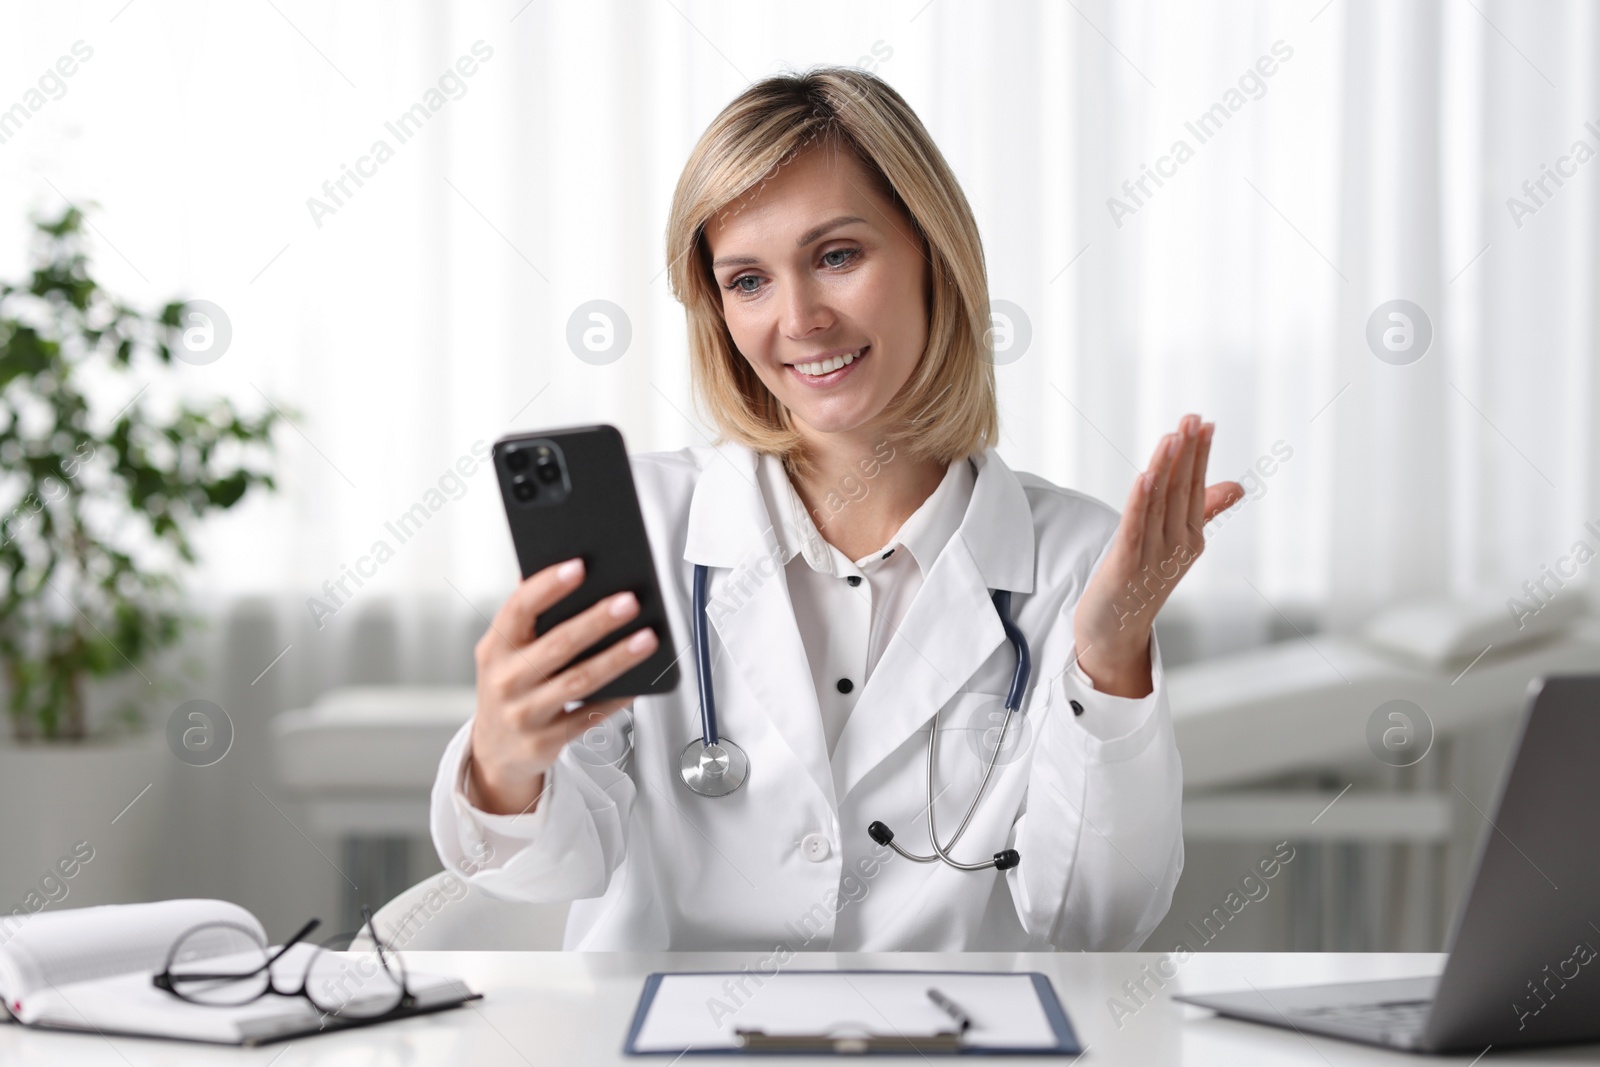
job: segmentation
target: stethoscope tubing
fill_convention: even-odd
[[[940,845],[934,812],[935,794],[935,758],[940,716],[936,711],[931,724],[926,772],[928,832],[933,855],[920,855],[907,850],[893,840],[893,833],[882,822],[873,822],[868,834],[901,856],[918,863],[941,861],[958,870],[976,871],[997,867],[1003,870],[1015,866],[1020,859],[1014,850],[1004,850],[985,862],[963,863],[949,855],[967,830],[996,767],[1013,716],[1020,707],[1031,676],[1031,654],[1025,637],[1010,616],[1011,591],[994,589],[991,596],[1006,635],[1015,650],[1016,663],[1005,703],[1005,714],[999,736],[975,795],[949,843]],[[720,736],[715,708],[707,614],[708,566],[696,563],[692,585],[693,617],[692,626],[702,726],[702,753],[720,746],[737,748]],[[705,796],[722,796],[728,792],[707,793],[691,779],[694,757],[692,741],[684,756],[683,769],[685,784]],[[743,776],[728,783],[727,791],[738,790]]]
[[[696,648],[696,673],[699,691],[702,722],[702,742],[707,748],[718,743],[719,735],[711,676],[710,642],[707,632],[706,596],[709,567],[698,564],[694,568],[693,589],[693,637]]]
[[[1006,710],[999,735],[979,785],[963,819],[948,843],[940,846],[934,811],[936,797],[934,780],[936,740],[938,736],[939,713],[935,712],[930,731],[926,778],[928,798],[927,817],[928,834],[934,855],[922,855],[910,852],[889,837],[886,843],[899,855],[914,862],[925,863],[940,861],[960,870],[976,871],[998,866],[1004,852],[991,859],[976,863],[963,863],[950,856],[969,824],[995,769],[1013,714],[1019,708],[1031,674],[1031,658],[1027,640],[1011,619],[1009,590],[995,590],[992,597],[1004,629],[1015,650],[1017,661],[1005,706]]]

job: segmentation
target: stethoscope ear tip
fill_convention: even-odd
[[[1015,849],[1007,849],[995,854],[994,859],[995,869],[1003,871],[1016,867],[1020,862],[1020,855]]]
[[[868,834],[877,845],[888,846],[893,840],[894,834],[882,821],[873,821],[868,828]]]

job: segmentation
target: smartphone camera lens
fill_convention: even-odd
[[[502,475],[506,501],[525,507],[540,508],[558,505],[567,500],[568,490],[561,448],[548,441],[521,435],[499,446],[499,470]]]

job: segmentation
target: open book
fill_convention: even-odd
[[[257,918],[240,906],[221,900],[183,899],[149,903],[92,907],[35,913],[21,927],[0,925],[0,1001],[11,1018],[25,1025],[126,1035],[249,1045],[364,1024],[373,1020],[322,1011],[305,998],[267,994],[252,1002],[231,1007],[192,1003],[156,986],[151,979],[164,968],[173,945],[198,924],[230,922],[266,945],[265,934]],[[416,1003],[404,1014],[415,1014],[452,1006],[479,996],[454,978],[406,972],[406,984]],[[303,943],[296,945],[271,967],[277,988],[298,988],[317,946]],[[231,956],[203,960],[218,973],[230,973]],[[334,963],[357,957],[335,954]]]

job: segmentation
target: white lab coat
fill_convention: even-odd
[[[829,760],[812,677],[784,579],[782,554],[756,482],[756,454],[741,444],[632,455],[632,468],[683,678],[671,694],[645,696],[563,752],[536,812],[515,817],[474,814],[459,791],[470,726],[463,726],[444,754],[432,797],[431,828],[442,861],[496,897],[533,902],[573,901],[564,947],[585,950],[1120,950],[1137,948],[1165,914],[1182,867],[1181,773],[1159,651],[1152,638],[1153,692],[1140,700],[1099,693],[1068,668],[1075,658],[1072,611],[1117,528],[1118,512],[1094,498],[1009,469],[993,448],[982,454],[968,512],[937,559],[861,694]],[[945,843],[970,804],[991,750],[973,742],[996,727],[1016,659],[989,595],[996,587],[1012,590],[1012,616],[1030,643],[1033,669],[1021,716],[973,818],[953,855],[971,863],[1008,846],[1021,852],[1021,865],[1004,873],[914,863],[871,841],[866,827],[882,819],[908,850],[927,854],[927,749],[932,712],[940,708],[935,813]],[[720,729],[748,753],[752,769],[743,789],[716,800],[693,795],[678,778],[680,752],[700,731],[691,626],[693,565],[709,566],[714,689]]]

